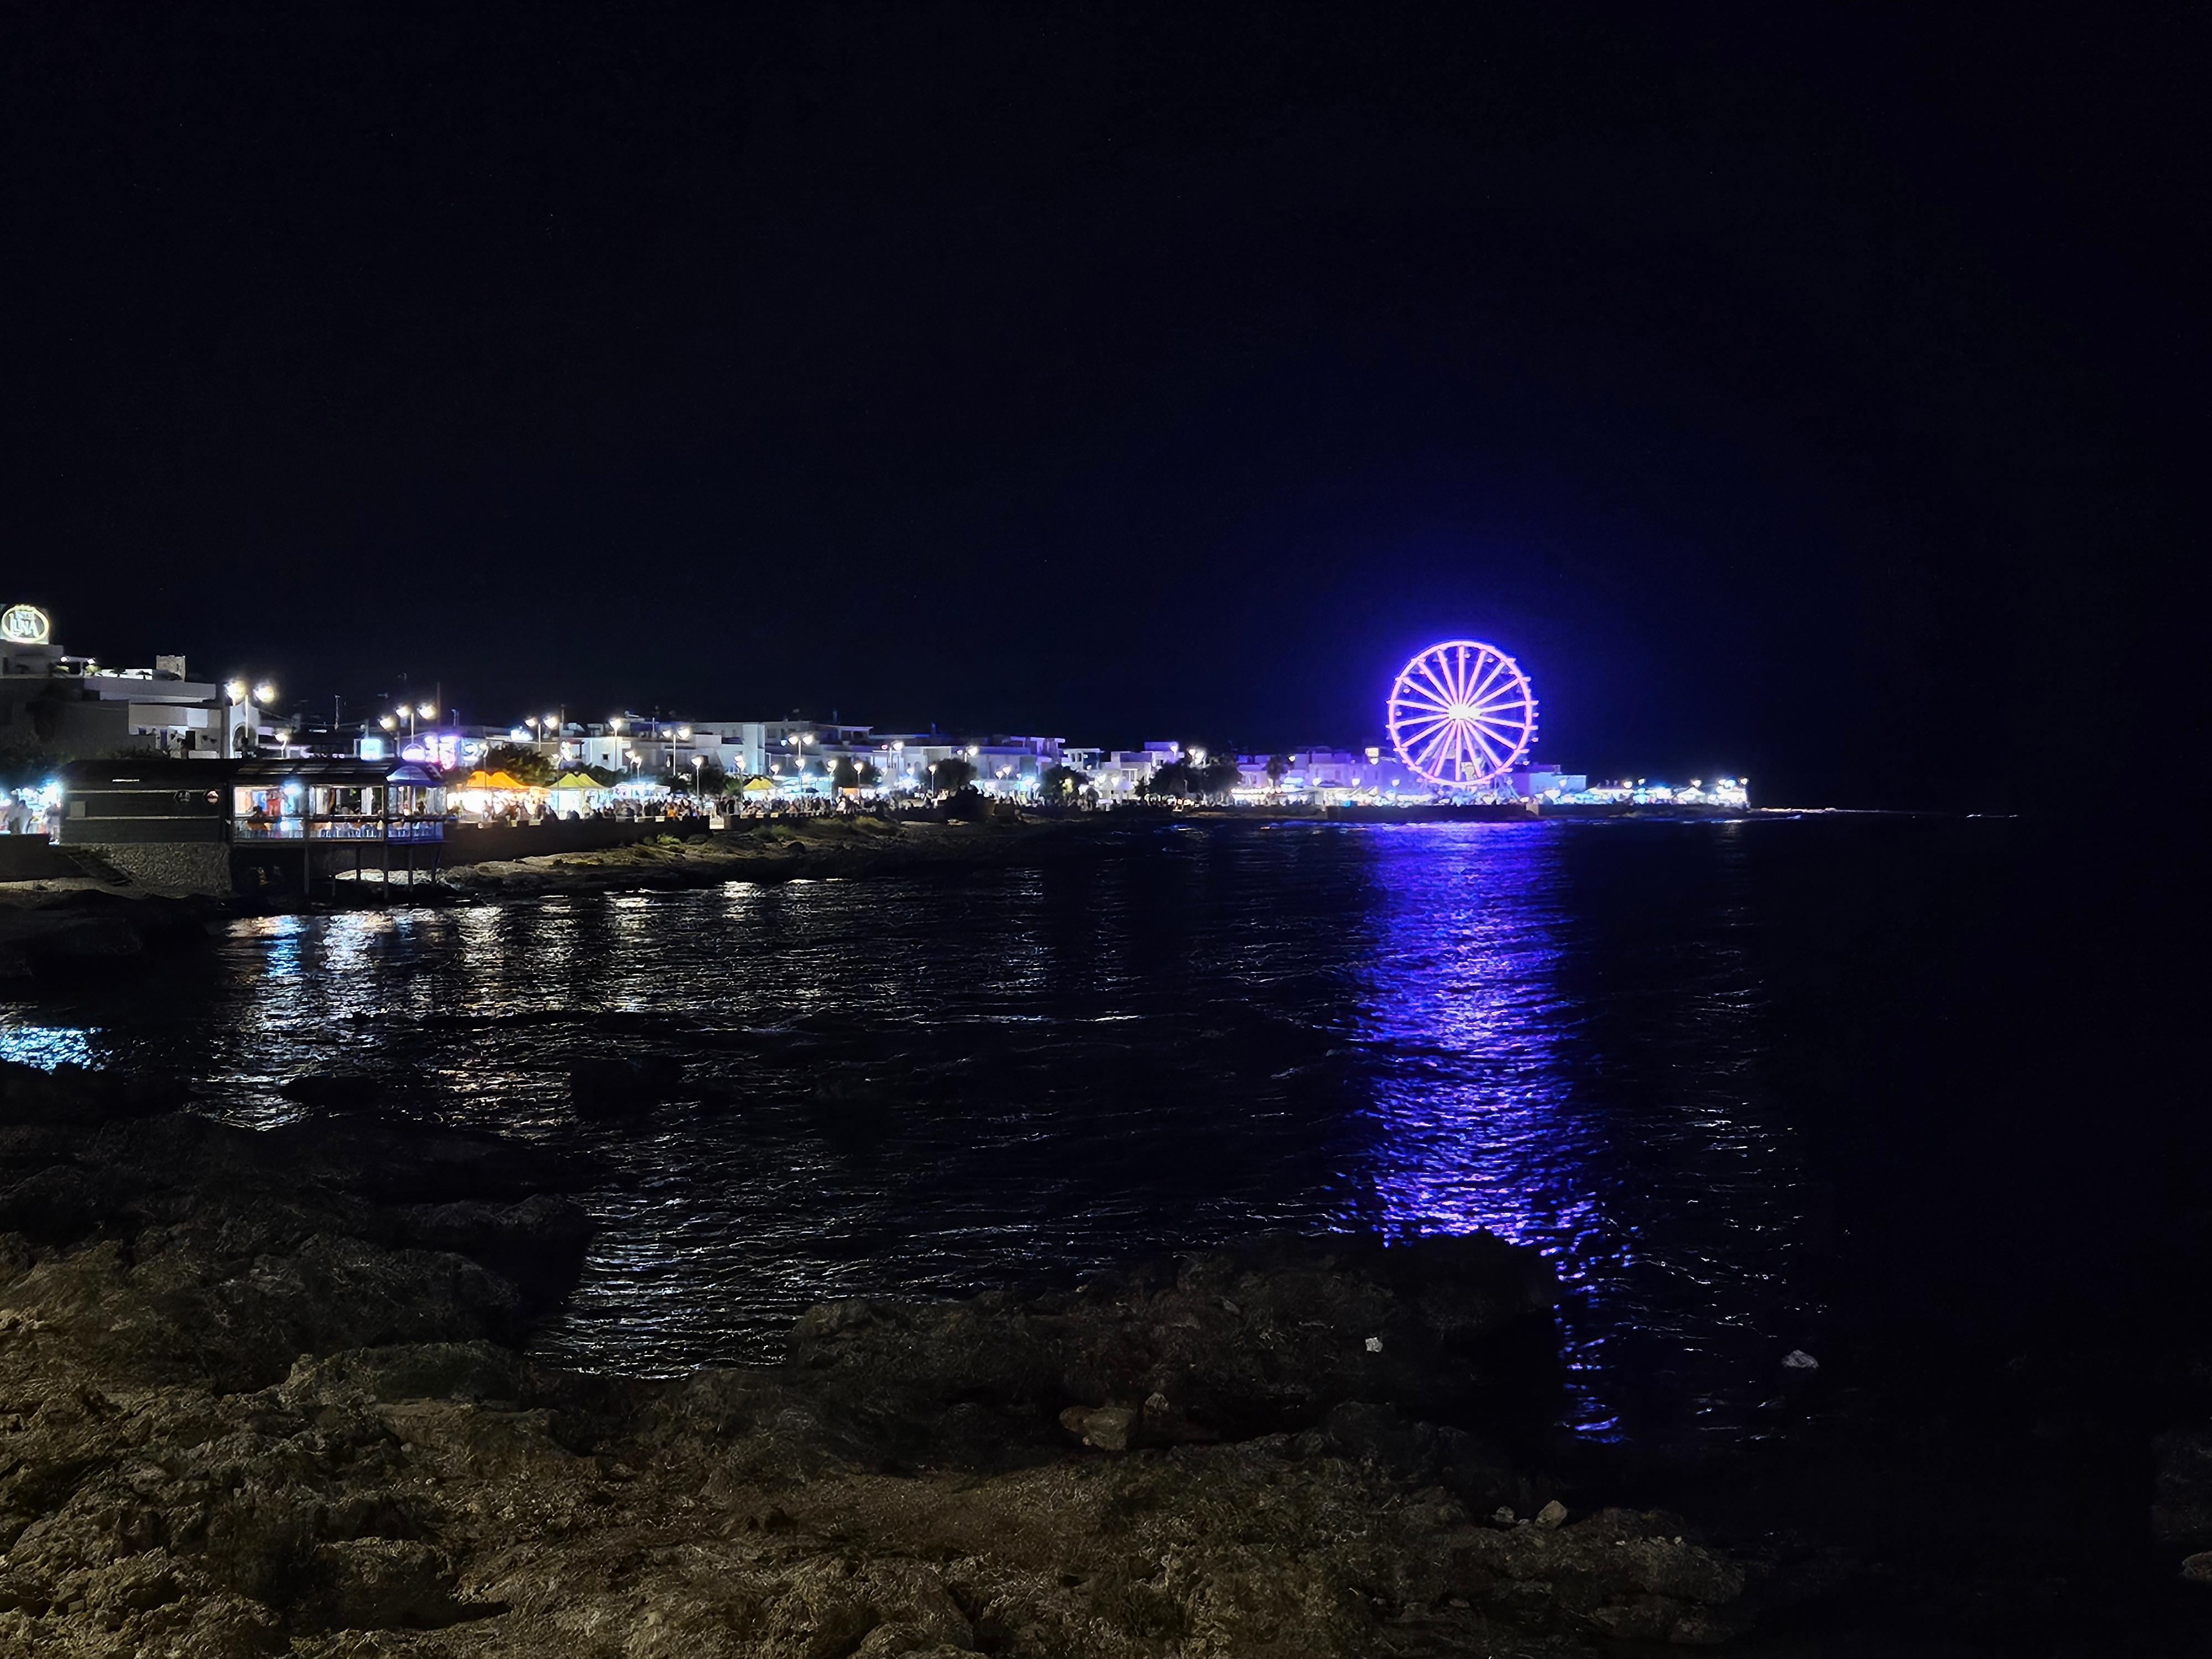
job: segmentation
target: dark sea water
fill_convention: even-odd
[[[188,1072],[203,1109],[253,1124],[299,1112],[278,1085],[311,1070],[389,1074],[393,1109],[584,1152],[605,1175],[584,1199],[602,1225],[580,1291],[541,1346],[563,1360],[646,1375],[773,1356],[791,1318],[824,1297],[1064,1282],[1099,1264],[1266,1227],[1490,1230],[1545,1250],[1569,1291],[1563,1315],[1573,1425],[1587,1433],[1656,1443],[1752,1429],[1791,1348],[1818,1352],[1838,1320],[1873,1313],[2030,1323],[2058,1279],[2095,1291],[2142,1211],[2159,1110],[2129,1078],[2122,996],[2022,827],[2008,820],[1813,814],[1722,822],[1142,826],[1052,866],[872,881],[817,881],[234,923],[216,949],[216,972],[0,1011],[0,1056]],[[566,1064],[580,1054],[678,1056],[692,1097],[625,1125],[580,1122],[567,1102]]]

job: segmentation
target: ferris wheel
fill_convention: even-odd
[[[1535,736],[1537,705],[1528,680],[1511,658],[1491,644],[1460,639],[1432,646],[1414,657],[1395,680],[1388,702],[1388,727],[1396,753],[1407,768],[1433,786],[1475,788],[1503,778],[1528,755]]]

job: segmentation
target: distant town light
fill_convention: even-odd
[[[395,729],[398,723],[397,719],[394,715],[387,714],[380,717],[380,724],[383,729],[388,732]]]
[[[229,701],[234,704],[243,702],[246,697],[247,689],[246,683],[241,680],[234,679],[227,684],[225,689]]]
[[[254,701],[265,706],[273,702],[276,696],[276,689],[268,682],[262,682],[255,686],[253,692]]]
[[[417,706],[416,712],[420,718],[426,720],[432,720],[436,718],[438,712],[437,707],[434,703],[425,702]]]

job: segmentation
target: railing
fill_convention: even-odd
[[[436,842],[444,840],[445,820],[438,818],[398,819],[360,818],[310,819],[290,817],[269,821],[235,820],[233,826],[234,840],[242,842],[313,840],[411,843]]]

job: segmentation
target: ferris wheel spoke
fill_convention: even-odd
[[[1491,661],[1484,673],[1469,689],[1468,701],[1476,702],[1485,701],[1498,690],[1511,685],[1510,660],[1500,655]]]
[[[1470,703],[1479,708],[1505,705],[1519,706],[1529,702],[1524,684],[1516,679],[1508,678],[1488,687],[1469,698]]]
[[[1418,666],[1418,671],[1430,692],[1444,706],[1448,707],[1458,700],[1445,680],[1440,678],[1425,659]]]
[[[1401,726],[1398,730],[1398,737],[1407,748],[1419,748],[1437,734],[1451,728],[1451,721],[1430,721],[1423,726]]]
[[[1415,746],[1417,752],[1413,763],[1415,770],[1427,774],[1431,764],[1447,748],[1452,738],[1451,728],[1448,724],[1440,727]]]
[[[1419,687],[1409,686],[1402,689],[1396,702],[1432,710],[1439,714],[1445,713],[1448,704],[1438,701],[1425,690]]]
[[[1479,733],[1470,732],[1470,740],[1480,751],[1485,764],[1486,774],[1493,774],[1505,769],[1505,762]]]
[[[1470,710],[1468,718],[1510,726],[1534,724],[1534,710],[1532,705],[1523,699],[1516,697],[1479,705]]]
[[[1474,687],[1484,667],[1486,654],[1480,647],[1471,654],[1465,646],[1461,646],[1455,653],[1454,673],[1455,701],[1465,702],[1470,700]]]
[[[1529,728],[1525,721],[1477,714],[1470,718],[1470,723],[1495,739],[1516,743]]]

